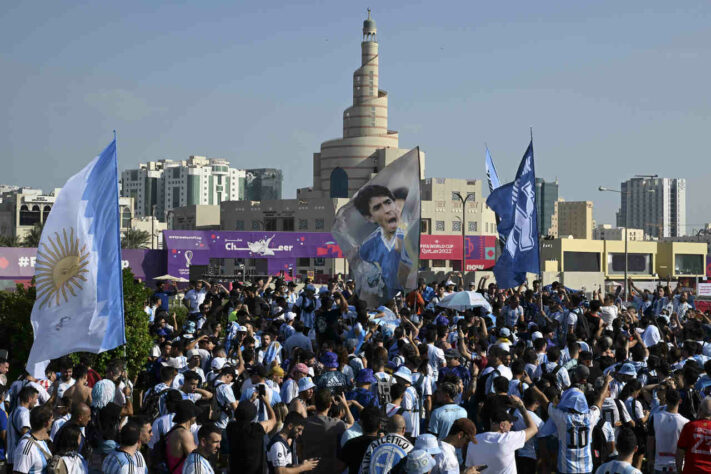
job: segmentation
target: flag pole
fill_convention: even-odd
[[[123,342],[125,343],[122,345],[123,351],[123,356],[125,362],[127,358],[127,352],[126,348],[127,342]],[[114,142],[116,142],[117,136],[116,130],[114,128],[113,133]],[[124,332],[125,330],[125,318],[124,320]],[[120,224],[119,226],[119,233],[120,231]],[[122,275],[121,278],[123,278]],[[120,240],[120,235],[119,238]]]
[[[537,228],[538,236],[538,242],[539,250],[538,248],[539,256],[539,266],[538,277],[540,288],[540,305],[542,310],[542,296],[543,288],[542,271],[540,259],[541,239],[540,225],[538,230]],[[533,127],[531,126],[529,127],[530,137],[531,146],[532,148],[533,136]],[[538,226],[538,221],[537,224]]]

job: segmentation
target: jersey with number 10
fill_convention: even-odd
[[[555,424],[559,441],[558,472],[567,474],[588,473],[593,471],[593,462],[591,452],[592,431],[600,417],[600,410],[595,406],[591,407],[586,414],[561,410],[549,404],[549,415]]]

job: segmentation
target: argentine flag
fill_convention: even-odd
[[[30,315],[35,337],[26,368],[36,377],[43,378],[45,369],[50,360],[78,351],[98,353],[125,344],[118,193],[118,177],[115,138],[105,150],[78,173],[70,178],[60,192],[45,223],[38,248],[35,269],[36,300]]]

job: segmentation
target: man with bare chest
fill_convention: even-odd
[[[77,365],[73,371],[73,377],[76,382],[70,387],[66,391],[64,395],[70,398],[72,406],[79,403],[85,403],[90,406],[92,400],[91,395],[92,390],[88,385],[88,371],[86,366],[82,365]]]

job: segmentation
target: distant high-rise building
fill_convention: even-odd
[[[251,201],[278,200],[282,199],[282,188],[283,176],[281,170],[272,168],[264,168],[260,169],[249,169],[245,170],[245,188],[244,199]]]
[[[178,207],[198,205],[216,205],[224,201],[244,199],[246,170],[231,168],[229,161],[222,159],[208,158],[200,156],[190,156],[188,160],[180,161],[162,160],[140,164],[138,169],[124,170],[121,175],[121,196],[133,197],[136,206],[135,213],[136,217],[151,216],[155,205],[155,216],[163,222],[168,211]]]
[[[636,177],[621,183],[621,206],[617,214],[617,226],[643,229],[644,233],[654,238],[685,236],[686,218],[685,191],[687,186],[684,178]]]
[[[535,182],[536,188],[536,203],[538,222],[538,228],[540,236],[546,236],[552,224],[552,217],[555,211],[555,204],[558,200],[559,185],[557,180],[552,183],[537,177]]]
[[[592,216],[593,210],[593,203],[590,201],[558,201],[555,203],[557,216],[558,232],[558,237],[572,236],[577,239],[591,239],[593,234],[593,220]]]

